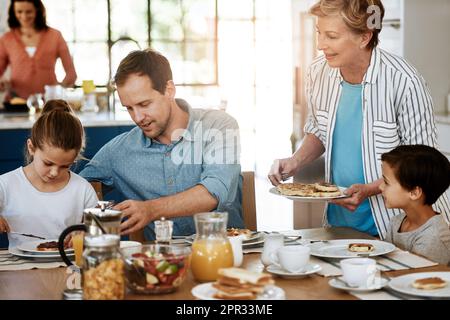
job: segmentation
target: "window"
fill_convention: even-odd
[[[176,84],[184,86],[216,86],[218,81],[217,68],[217,38],[216,34],[217,16],[217,1],[205,0],[109,0],[94,1],[90,0],[72,0],[68,1],[52,0],[44,0],[49,25],[61,31],[70,48],[78,75],[77,85],[81,85],[82,79],[92,79],[99,86],[106,86],[109,80],[114,74],[120,61],[132,50],[151,47],[164,53],[171,63]],[[63,67],[59,65],[57,70],[58,78],[63,78]]]

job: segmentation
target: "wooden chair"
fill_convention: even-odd
[[[242,172],[243,179],[242,190],[242,210],[244,222],[245,227],[251,230],[257,230],[256,202],[255,199],[255,191],[254,172],[249,171],[247,172]],[[134,241],[138,241],[142,243],[146,241],[144,235],[144,229],[137,231],[130,234],[130,240]],[[91,184],[94,188],[100,201],[103,200],[102,187],[101,182],[91,182]]]
[[[255,198],[255,188],[254,171],[249,171],[247,172],[242,172],[243,179],[242,190],[242,210],[244,222],[245,227],[251,230],[257,231],[256,199]]]

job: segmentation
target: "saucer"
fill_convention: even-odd
[[[375,284],[369,287],[351,287],[347,284],[343,278],[344,277],[340,277],[338,278],[334,278],[329,281],[329,285],[337,289],[349,291],[360,292],[366,292],[378,290],[386,286],[389,282],[390,281],[384,278],[378,278]]]
[[[315,273],[321,270],[322,268],[320,265],[316,264],[309,263],[302,272],[293,273],[286,270],[279,266],[275,265],[270,265],[266,268],[267,272],[271,273],[283,278],[287,278],[291,279],[298,278],[302,278]]]

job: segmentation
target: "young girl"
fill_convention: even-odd
[[[445,265],[450,263],[450,233],[449,226],[441,215],[433,210],[432,206],[450,185],[450,164],[447,158],[434,148],[423,145],[405,145],[396,148],[389,152],[382,155],[382,167],[384,182],[380,186],[387,208],[398,208],[404,211],[391,219],[389,227],[387,231],[386,240],[392,242],[400,248],[418,254]]]
[[[62,231],[68,226],[82,222],[83,208],[94,207],[97,203],[97,197],[93,188],[86,180],[69,170],[70,166],[74,163],[84,146],[84,131],[81,123],[66,102],[62,100],[49,100],[44,107],[42,113],[33,126],[30,137],[27,141],[28,160],[29,164],[0,176],[0,232],[8,232],[9,246],[14,247],[23,242],[36,239],[15,234],[10,232],[32,234],[50,239],[57,239]]]

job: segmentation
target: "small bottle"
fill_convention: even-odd
[[[94,80],[83,80],[82,84],[83,92],[84,93],[82,111],[85,112],[96,112],[100,109],[97,105],[96,96],[96,92],[95,94],[96,87],[93,81]]]
[[[109,234],[97,236],[85,236],[85,249],[83,255],[83,300],[119,300],[124,299],[125,291],[124,264],[119,250],[120,240],[120,236]]]
[[[169,220],[166,220],[163,216],[161,219],[154,222],[155,224],[155,230],[156,242],[159,244],[170,244],[172,238],[173,226],[173,221]]]

